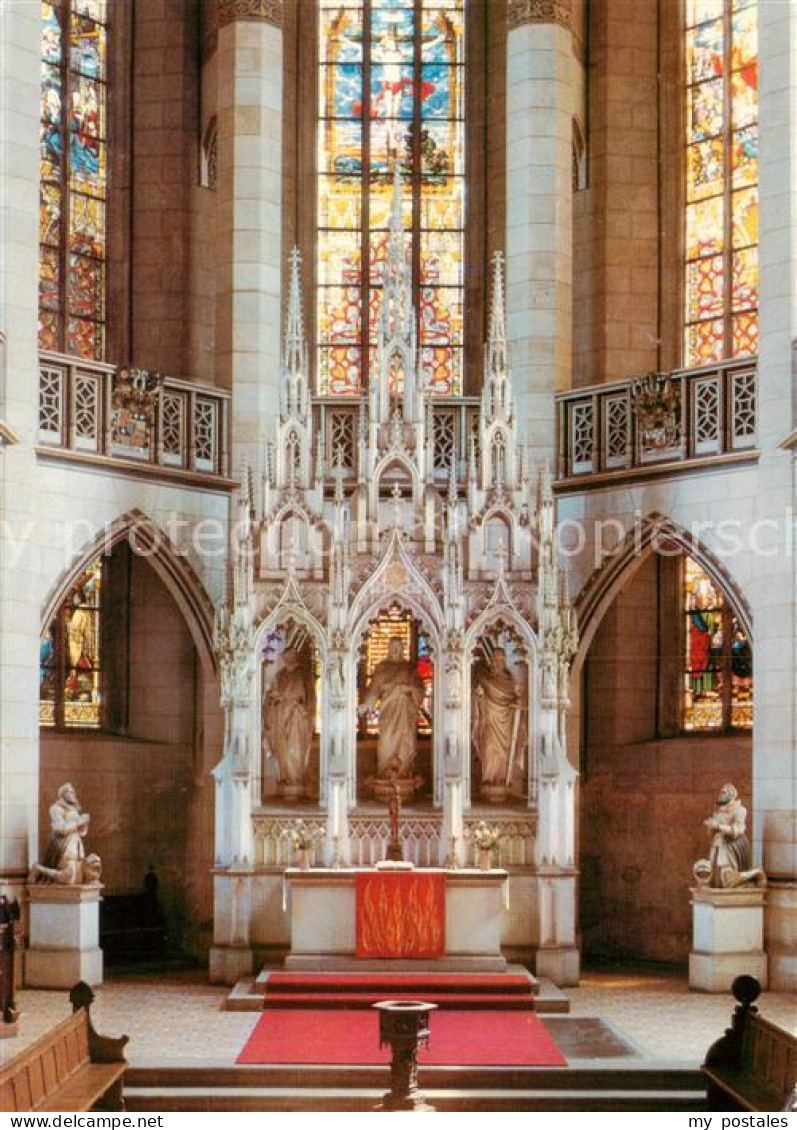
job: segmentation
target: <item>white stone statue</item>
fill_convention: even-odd
[[[51,834],[43,864],[35,863],[29,875],[29,882],[48,882],[69,885],[80,884],[99,885],[101,862],[96,854],[86,855],[83,842],[88,830],[90,819],[89,815],[81,812],[74,786],[69,782],[58,788],[58,800],[50,807]]]
[[[744,885],[762,886],[766,884],[766,878],[761,868],[751,868],[751,853],[749,840],[746,834],[747,811],[739,799],[737,789],[729,783],[722,786],[719,792],[714,813],[703,822],[713,833],[709,859],[698,860],[694,867],[694,874],[699,885],[715,888],[732,888]]]
[[[269,747],[279,766],[281,795],[288,799],[298,799],[307,792],[307,771],[315,726],[315,695],[312,673],[303,666],[301,653],[294,649],[288,649],[283,654],[280,668],[266,693],[263,706],[264,728]]]
[[[412,770],[417,752],[417,720],[426,689],[412,662],[404,658],[404,644],[398,637],[389,640],[387,657],[375,667],[359,709],[360,714],[379,706],[379,729],[377,749],[377,781],[408,781],[412,779]],[[407,789],[402,791],[402,799],[406,799]]]
[[[524,705],[522,692],[514,676],[507,666],[505,650],[496,648],[487,664],[478,669],[475,675],[472,699],[472,739],[475,752],[481,764],[481,779],[480,794],[484,800],[502,802],[506,797],[514,766],[518,760],[522,746],[523,712]]]

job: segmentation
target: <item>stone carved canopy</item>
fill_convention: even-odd
[[[322,406],[311,394],[301,305],[300,262],[293,254],[284,340],[280,408],[262,465],[260,485],[248,469],[243,475],[231,608],[217,639],[226,679],[230,738],[253,759],[260,747],[253,723],[259,712],[246,712],[251,676],[240,642],[258,647],[267,631],[298,623],[312,636],[318,659],[318,724],[313,766],[319,777],[286,784],[311,788],[340,815],[343,789],[346,806],[376,799],[385,765],[400,764],[406,800],[417,787],[440,808],[455,765],[463,804],[470,804],[472,790],[490,803],[509,802],[533,809],[538,797],[539,750],[561,738],[573,620],[556,561],[552,487],[548,470],[532,473],[518,431],[506,332],[502,257],[495,259],[484,390],[471,432],[470,459],[451,459],[446,482],[437,474],[438,409],[417,366],[415,314],[410,306],[405,318],[378,323],[379,376],[362,399],[353,428],[352,473],[347,479],[330,469],[324,429],[317,426]],[[401,207],[392,212],[384,302],[395,304],[407,288]],[[474,686],[472,667],[491,661],[497,651],[509,656],[526,700],[536,704],[521,728],[500,662]],[[472,773],[472,700],[476,689],[481,695],[480,748],[489,754],[490,780]],[[390,384],[387,360],[396,346],[407,346],[404,382],[398,392]],[[295,669],[287,671],[266,708],[280,713],[282,692],[301,698]],[[495,771],[496,731],[511,733],[514,755],[504,772]],[[263,777],[260,800],[273,795],[274,780]],[[421,680],[424,699],[417,711],[406,702],[418,692]],[[406,653],[390,656],[393,638],[400,638]],[[406,749],[419,766],[411,775]]]

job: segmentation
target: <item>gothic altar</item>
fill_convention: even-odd
[[[435,957],[435,968],[442,972],[505,972],[508,966],[501,949],[502,913],[506,905],[507,872],[502,870],[471,871],[467,870],[418,869],[410,873],[377,871],[373,869],[342,868],[338,869],[288,869],[285,874],[287,903],[290,913],[290,950],[285,960],[286,969],[315,971],[322,970],[390,969],[392,959],[430,960],[430,954],[424,951],[424,938],[413,938],[405,948],[380,934],[395,932],[395,911],[401,907],[401,897],[379,901],[376,895],[373,918],[386,903],[391,917],[387,932],[378,930],[379,922],[366,924],[377,937],[367,938],[362,924],[362,904],[368,909],[367,899],[361,899],[360,880],[373,878],[376,882],[430,877],[441,879],[444,893],[441,936]],[[434,908],[424,906],[423,923],[434,925]],[[417,921],[409,924],[417,934]]]
[[[218,617],[216,635],[225,717],[224,755],[214,771],[217,789],[212,980],[230,983],[252,971],[255,960],[287,951],[292,927],[283,905],[284,872],[298,861],[291,843],[298,822],[317,863],[331,869],[367,868],[384,859],[389,835],[387,801],[392,792],[401,796],[403,856],[420,867],[463,869],[463,884],[477,858],[479,821],[496,831],[491,864],[509,872],[509,897],[500,922],[502,951],[562,984],[576,983],[579,968],[574,932],[574,771],[567,759],[565,739],[569,666],[577,643],[574,617],[554,551],[554,505],[548,468],[533,469],[517,427],[506,336],[502,261],[496,255],[482,397],[432,397],[424,378],[424,350],[419,348],[397,184],[385,265],[371,384],[361,399],[311,396],[302,315],[299,255],[293,252],[281,385],[281,406],[260,474],[245,468],[233,540],[230,597]]]

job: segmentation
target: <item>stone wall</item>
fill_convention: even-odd
[[[658,157],[658,6],[654,0],[597,0],[589,5],[588,136],[587,187],[574,195],[573,282],[574,293],[573,384],[577,386],[617,379],[658,367],[659,214]],[[664,174],[678,177],[678,166],[668,165]]]
[[[49,808],[60,785],[69,780],[74,784],[82,807],[91,814],[91,829],[86,841],[87,850],[100,854],[103,864],[102,880],[108,895],[139,892],[149,864],[153,865],[160,881],[159,895],[171,927],[181,929],[185,913],[183,882],[186,859],[187,799],[192,752],[188,746],[103,735],[48,733],[41,738],[40,841],[45,846],[49,836]]]
[[[216,188],[208,186],[199,175],[199,166],[204,167],[204,153],[200,154],[210,130],[217,120],[216,58],[215,52],[202,68],[200,97],[201,111],[197,139],[197,173],[191,193],[190,276],[190,297],[191,307],[189,361],[189,378],[208,383],[215,383],[215,332],[216,296],[215,247],[218,192]]]
[[[192,750],[194,745],[197,660],[194,645],[176,604],[149,565],[133,554],[131,565],[129,671],[129,734],[151,741],[162,742]]]
[[[213,793],[201,766],[202,732],[196,721],[198,664],[194,643],[177,605],[150,565],[133,554],[130,559],[128,613],[118,621],[127,624],[127,641],[117,640],[118,649],[127,648],[129,677],[126,734],[62,733],[42,732],[39,832],[44,845],[49,835],[49,807],[58,787],[69,779],[75,784],[81,804],[93,817],[87,848],[103,859],[103,881],[109,895],[139,891],[147,868],[152,863],[160,881],[159,893],[173,936],[191,947],[201,937],[202,923],[209,915]]]
[[[131,339],[132,362],[137,366],[185,377],[189,372],[188,338],[189,324],[189,248],[192,188],[197,182],[198,158],[197,121],[198,7],[190,0],[138,0],[135,6],[133,75],[131,95],[133,173],[132,188]]]
[[[752,777],[750,735],[716,736],[680,736],[665,740],[656,739],[657,668],[659,655],[657,558],[649,556],[606,613],[591,645],[584,675],[585,740],[582,751],[580,793],[580,926],[585,957],[628,958],[685,963],[691,944],[691,913],[689,895],[693,861],[707,854],[708,837],[702,823],[711,812],[718,787],[727,780],[734,781],[749,809]]]

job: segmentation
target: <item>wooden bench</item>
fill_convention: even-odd
[[[22,1053],[0,1072],[0,1112],[62,1112],[98,1110],[124,1110],[123,1079],[127,1064],[123,1052],[129,1037],[112,1038],[98,1035],[92,1026],[89,1009],[95,996],[89,986],[80,981],[69,993],[74,1013]]]
[[[797,1082],[797,1038],[760,1016],[754,1004],[762,989],[753,976],[743,975],[734,980],[732,990],[738,1004],[725,1035],[710,1047],[702,1068],[706,1081],[709,1110],[718,1112],[739,1110],[773,1112],[787,1109]]]

